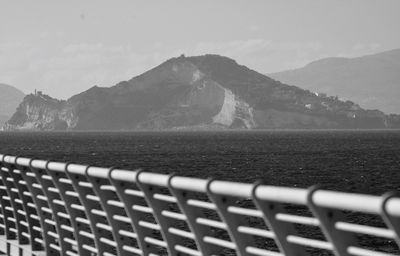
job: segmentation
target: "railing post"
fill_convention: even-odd
[[[93,201],[88,199],[88,196],[93,195],[92,184],[87,181],[86,176],[86,172],[89,166],[68,165],[66,169],[67,175],[72,182],[74,189],[78,194],[81,203],[88,218],[93,233],[98,255],[103,255],[112,252],[112,246],[106,244],[101,241],[104,237],[104,230],[99,227],[104,222],[101,216],[93,213],[99,205]]]
[[[63,171],[57,170],[53,170],[52,168],[48,168],[48,173],[52,178],[55,185],[59,191],[60,196],[65,203],[66,210],[70,217],[71,224],[73,229],[74,235],[76,237],[77,249],[79,256],[88,256],[92,253],[86,249],[85,250],[85,246],[90,246],[94,249],[94,241],[81,233],[81,231],[86,233],[90,233],[92,232],[89,226],[85,229],[86,226],[76,220],[79,219],[85,219],[87,218],[84,212],[71,206],[80,206],[81,204],[79,198],[75,193],[72,184],[68,184],[59,179],[67,180],[66,170],[69,164],[68,163],[64,165]],[[50,162],[49,167],[53,164]]]
[[[118,196],[123,203],[127,214],[131,221],[132,227],[135,232],[137,236],[137,241],[141,251],[141,255],[145,256],[158,253],[159,249],[152,244],[146,243],[145,238],[147,237],[151,237],[152,233],[150,229],[141,226],[139,222],[146,219],[146,214],[142,212],[133,210],[133,205],[140,205],[141,201],[145,201],[143,192],[139,190],[135,185],[137,180],[137,176],[140,171],[129,171],[117,170],[113,169],[110,174],[110,181],[115,188]],[[136,192],[134,193],[126,193],[129,191]]]
[[[49,237],[49,232],[55,232],[55,227],[44,221],[47,219],[52,219],[52,215],[46,211],[42,210],[45,208],[49,208],[47,202],[42,200],[38,199],[39,197],[44,196],[42,188],[36,186],[37,182],[36,178],[36,174],[32,170],[32,163],[33,159],[29,159],[28,168],[21,172],[21,176],[26,183],[26,186],[29,192],[32,196],[32,200],[36,208],[37,215],[39,219],[41,229],[42,229],[41,235],[43,240],[42,241],[42,245],[47,256],[48,255],[57,255],[60,253],[54,250],[50,245],[52,243],[56,243],[56,239],[50,236]],[[33,240],[41,239],[37,237]]]
[[[39,222],[36,218],[32,218],[32,214],[35,214],[37,217],[37,209],[27,205],[33,203],[31,195],[23,193],[28,190],[24,183],[26,183],[23,178],[22,173],[27,171],[27,167],[18,166],[18,172],[16,171],[17,165],[12,165],[11,171],[10,169],[9,172],[11,176],[14,181],[14,185],[18,192],[20,199],[21,197],[22,204],[25,214],[27,221],[29,233],[30,234],[29,238],[32,251],[36,251],[43,250],[42,244],[36,242],[34,238],[41,237],[41,232],[35,229],[34,226],[40,226]],[[18,156],[15,160],[17,163]]]
[[[317,217],[320,223],[321,230],[322,230],[325,236],[332,244],[334,248],[334,252],[336,256],[351,256],[346,249],[351,245],[356,244],[355,236],[351,233],[343,231],[336,229],[335,225],[337,221],[345,220],[344,214],[339,210],[326,208],[318,206],[314,201],[314,197],[316,192],[320,190],[318,186],[314,186],[309,189],[307,197],[307,202],[308,206],[316,217]]]
[[[22,214],[23,208],[21,203],[21,199],[18,197],[18,193],[15,192],[14,181],[10,174],[12,168],[13,168],[11,164],[6,164],[3,157],[2,163],[4,168],[0,168],[0,174],[7,191],[8,197],[10,197],[10,201],[12,209],[14,214],[14,218],[8,218],[7,221],[15,221],[17,234],[17,239],[19,244],[24,245],[29,244],[29,239],[22,234],[24,233],[28,234],[28,228],[23,225],[22,223],[27,221],[24,214]]]
[[[5,181],[3,180],[1,174],[0,176],[1,184],[2,184],[0,188],[0,200],[3,216],[5,228],[5,235],[7,240],[14,240],[17,238],[17,234],[13,232],[12,233],[12,229],[16,229],[16,223],[14,222],[9,221],[9,218],[14,218],[14,212],[9,210],[7,210],[12,208],[11,202],[11,198],[9,198],[5,184]],[[5,155],[3,155],[1,160],[0,167],[0,172],[2,172],[1,168],[6,168],[2,166],[4,166],[4,161]]]
[[[183,177],[171,176],[168,181],[168,185],[169,189],[174,196],[177,200],[177,204],[186,217],[186,220],[192,233],[194,234],[197,247],[204,256],[213,255],[221,255],[221,248],[215,245],[206,243],[204,241],[204,237],[208,236],[212,237],[212,230],[208,226],[202,225],[197,222],[197,219],[201,218],[206,219],[204,212],[200,210],[196,207],[188,204],[188,200],[196,198],[195,192],[205,193],[206,191],[208,181],[199,179],[195,183],[197,184],[192,184],[197,186],[190,186],[191,182],[187,182],[187,178]],[[187,187],[191,187],[195,191],[188,190]]]
[[[170,256],[176,256],[181,254],[175,249],[175,245],[178,244],[179,239],[176,235],[172,234],[168,231],[171,226],[175,226],[176,221],[170,218],[165,217],[162,213],[163,210],[168,209],[168,202],[158,200],[154,198],[154,194],[158,193],[162,194],[160,186],[149,183],[143,180],[143,176],[149,175],[147,173],[140,172],[137,177],[137,184],[144,194],[146,200],[148,204],[151,208],[154,216],[158,224],[160,225],[163,238],[167,245],[168,252]],[[155,174],[151,175],[159,175],[157,183],[161,184],[164,188],[168,188],[168,181],[169,177],[165,175]]]
[[[51,178],[51,176],[47,175],[48,171],[48,165],[51,161],[47,161],[43,169],[41,168],[32,168],[31,170],[35,173],[37,182],[41,185],[43,193],[47,200],[49,207],[52,212],[52,220],[54,220],[55,224],[56,231],[58,236],[57,240],[60,248],[60,254],[63,256],[67,256],[67,250],[73,250],[72,245],[66,242],[63,238],[68,238],[74,240],[72,233],[67,231],[62,228],[62,226],[69,226],[69,220],[65,218],[60,216],[59,213],[65,212],[64,205],[60,197],[58,192],[56,193],[51,191],[50,188],[56,188]]]
[[[7,210],[7,208],[11,208],[10,201],[4,199],[8,197],[8,195],[6,192],[5,187],[1,182],[0,185],[0,200],[2,217],[4,224],[4,233],[1,235],[5,235],[7,240],[15,240],[16,238],[16,234],[9,229],[12,228],[16,229],[15,225],[12,225],[13,222],[8,221],[8,218],[13,217],[13,213],[9,213],[11,212]]]
[[[234,205],[238,198],[230,196],[224,195],[220,195],[212,191],[211,187],[214,181],[215,180],[210,180],[207,184],[207,193],[209,197],[213,201],[217,208],[217,211],[221,219],[226,224],[228,232],[232,242],[234,242],[236,246],[236,251],[238,255],[243,256],[250,255],[246,250],[246,246],[252,246],[256,247],[254,238],[251,236],[243,234],[237,231],[239,226],[246,226],[247,224],[246,218],[241,215],[233,214],[228,211],[228,208],[233,205]]]
[[[394,239],[399,247],[400,247],[400,219],[399,215],[395,216],[391,213],[388,210],[388,206],[390,202],[391,199],[400,199],[399,194],[400,196],[399,192],[395,191],[397,192],[391,192],[387,193],[382,196],[381,213],[381,215],[387,226],[395,233],[395,237]]]
[[[266,225],[274,232],[276,244],[278,245],[279,249],[284,255],[289,256],[303,256],[307,255],[306,251],[302,246],[288,242],[286,238],[290,235],[298,234],[293,224],[286,222],[281,221],[276,218],[277,213],[285,213],[286,211],[280,202],[276,202],[271,200],[265,200],[260,198],[257,191],[262,185],[261,183],[256,183],[253,188],[252,193],[252,199],[255,203],[257,207],[262,211],[264,220]]]
[[[123,248],[125,237],[119,234],[119,230],[124,230],[124,225],[121,221],[116,221],[113,216],[116,215],[123,216],[124,212],[123,208],[109,204],[109,200],[115,200],[114,192],[101,189],[101,187],[105,185],[109,185],[108,180],[111,172],[114,168],[107,169],[103,168],[93,168],[89,167],[86,172],[86,176],[93,186],[93,189],[96,195],[99,197],[101,205],[105,212],[107,220],[111,227],[113,236],[115,241],[117,245],[117,255],[124,255],[128,254],[123,250]]]

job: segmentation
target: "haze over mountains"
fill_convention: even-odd
[[[302,68],[269,74],[269,76],[284,83],[291,84],[316,92],[325,93],[328,95],[337,95],[341,98],[348,99],[358,103],[361,107],[369,109],[378,109],[386,113],[393,113],[400,114],[400,49],[398,49],[356,58],[328,58],[319,60],[311,63]]]
[[[379,111],[364,110],[354,103],[341,101],[334,97],[320,96],[297,87],[283,84],[237,63],[233,60],[226,57],[215,55],[188,57],[182,56],[170,59],[143,74],[109,88],[93,87],[64,101],[57,100],[41,93],[26,96],[16,112],[3,128],[7,130],[119,130],[216,129],[313,128],[388,128],[399,127],[399,117],[386,115]]]
[[[12,86],[4,84],[0,84],[0,126],[2,126],[15,112],[18,106],[21,102],[25,95],[24,93]]]

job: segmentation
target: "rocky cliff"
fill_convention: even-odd
[[[153,130],[174,129],[252,129],[275,128],[390,128],[398,126],[398,116],[388,116],[377,110],[364,110],[354,103],[349,101],[343,102],[334,97],[320,96],[294,86],[288,86],[238,64],[234,60],[216,55],[206,55],[195,57],[180,57],[171,59],[143,74],[109,88],[94,87],[65,101],[56,100],[42,94],[27,96],[14,115],[7,123],[4,128],[8,130],[33,129],[40,130],[128,130],[149,129]]]
[[[11,118],[3,127],[4,130],[64,130],[70,127],[74,127],[76,121],[75,117],[67,106],[66,102],[55,99],[41,93],[36,94],[31,94],[26,96],[18,107],[15,114]]]

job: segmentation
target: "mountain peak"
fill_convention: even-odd
[[[179,56],[170,58],[154,68],[155,69],[160,68],[158,67],[163,67],[174,64],[183,64],[192,63],[193,65],[200,66],[207,66],[205,65],[212,66],[218,65],[221,66],[238,66],[237,62],[235,60],[225,56],[214,54],[209,54],[194,56],[185,56],[183,53]]]
[[[330,58],[326,58],[314,61],[306,65],[306,67],[313,67],[330,66],[337,66],[345,64],[349,62],[350,60],[349,58],[339,57],[332,57]]]
[[[218,62],[222,64],[229,64],[233,65],[233,64],[237,65],[237,62],[233,59],[226,56],[215,54],[204,54],[206,55],[192,56],[186,57],[189,61],[193,61],[194,63],[205,62],[209,62],[207,63],[214,62]]]
[[[400,103],[399,99],[400,95],[399,83],[400,79],[400,49],[396,49],[375,54],[352,58],[328,58],[315,61],[299,69],[285,71],[269,75],[283,83],[294,84],[301,87],[315,92],[338,96],[356,102],[365,108],[372,109],[378,109],[388,113],[393,113],[400,114]]]
[[[20,129],[29,128],[49,130],[56,129],[92,130],[183,129],[232,129],[328,128],[384,128],[393,127],[393,118],[385,115],[379,111],[370,111],[362,109],[352,102],[341,101],[336,97],[320,96],[294,86],[288,86],[237,63],[235,60],[224,56],[208,54],[208,55],[187,57],[183,55],[168,60],[148,71],[138,76],[109,88],[94,87],[63,102],[38,99],[29,100],[25,99],[14,115],[6,125],[6,129]]]

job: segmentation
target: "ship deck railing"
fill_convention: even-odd
[[[0,254],[13,256],[30,255],[66,256],[91,255],[111,256],[128,255],[237,255],[276,256],[329,255],[380,256],[399,255],[400,235],[400,197],[395,191],[380,196],[332,191],[316,186],[306,189],[289,187],[273,186],[259,182],[253,184],[161,174],[136,170],[126,170],[33,159],[0,154]]]

